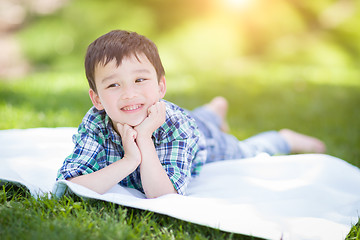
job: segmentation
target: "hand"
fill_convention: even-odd
[[[125,154],[124,153],[124,158],[132,161],[136,161],[138,165],[139,164],[141,163],[141,154],[139,148],[136,143],[137,133],[132,127],[126,124],[122,124],[118,123],[116,125],[116,129],[117,131],[120,135],[121,136]]]
[[[154,105],[150,106],[148,110],[148,114],[147,118],[145,118],[143,122],[134,128],[138,134],[138,135],[151,137],[152,133],[164,123],[166,118],[166,106],[165,102],[156,102]]]

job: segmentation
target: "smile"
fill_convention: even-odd
[[[136,104],[138,105],[134,105],[123,107],[122,110],[125,111],[133,111],[138,109],[142,107],[142,105],[140,104]]]

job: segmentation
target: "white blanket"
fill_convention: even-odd
[[[154,199],[145,199],[143,194],[135,190],[116,186],[105,194],[101,195],[78,185],[65,181],[55,182],[56,174],[64,159],[72,151],[73,145],[70,137],[77,130],[73,128],[39,128],[23,130],[0,130],[0,179],[20,183],[26,186],[33,195],[50,193],[52,189],[59,190],[67,187],[77,195],[116,203],[125,206],[148,210],[191,222],[227,231],[271,239],[338,239],[344,239],[349,231],[352,225],[358,222],[358,212],[360,208],[360,173],[359,169],[340,159],[326,155],[314,154],[270,157],[264,154],[252,159],[224,161],[206,165],[200,176],[194,179],[188,188],[188,196],[182,196],[173,194]]]

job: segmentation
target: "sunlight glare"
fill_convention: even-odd
[[[249,6],[252,1],[253,0],[227,0],[228,3],[230,7],[239,8],[245,7]]]

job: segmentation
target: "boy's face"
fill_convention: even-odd
[[[104,109],[112,121],[114,125],[118,123],[125,124],[132,126],[138,126],[148,115],[148,108],[165,96],[166,89],[165,76],[158,81],[156,70],[144,54],[138,55],[139,61],[134,55],[123,59],[121,64],[117,67],[115,58],[104,66],[100,63],[95,69],[95,81],[97,89],[97,93],[90,89],[89,94],[94,106],[99,110]]]

